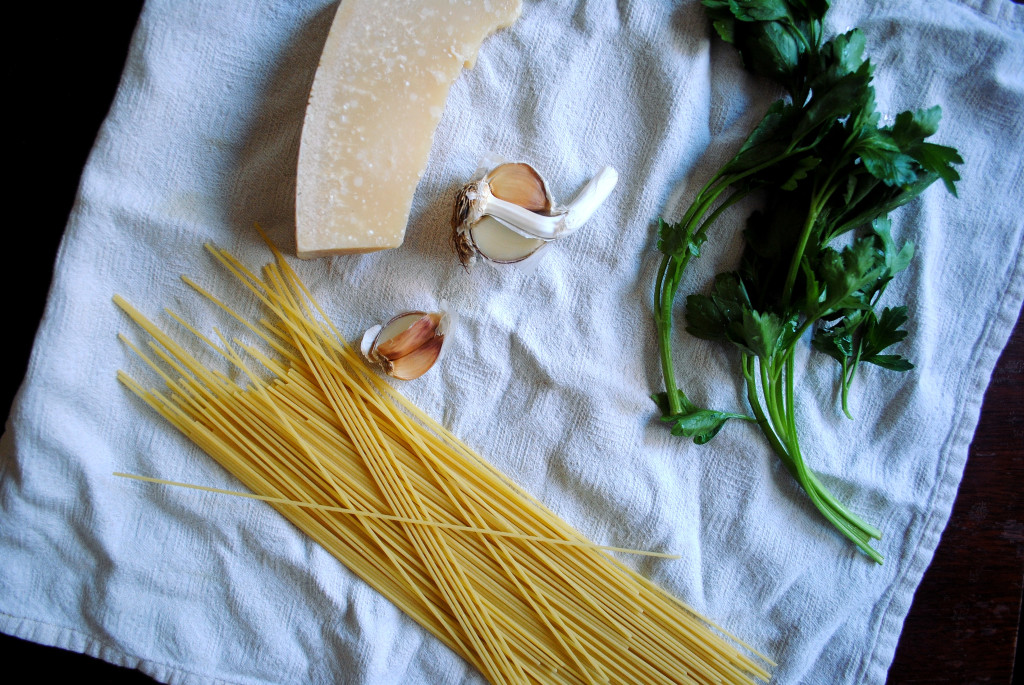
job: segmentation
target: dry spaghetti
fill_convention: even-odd
[[[208,339],[179,316],[171,314],[190,333],[219,352],[241,373],[244,383],[207,366],[121,297],[114,302],[150,335],[149,353],[122,338],[164,380],[166,390],[148,390],[121,371],[118,378],[250,489],[254,497],[269,503],[318,543],[495,683],[746,683],[769,680],[769,662],[609,555],[608,551],[634,551],[596,546],[368,370],[326,317],[281,254],[257,276],[227,252],[208,246],[212,254],[261,302],[273,318],[251,323],[189,278],[186,282],[250,329],[265,343],[263,348],[224,338]]]

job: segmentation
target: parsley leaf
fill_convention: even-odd
[[[667,393],[657,393],[651,396],[662,412],[662,421],[671,425],[671,435],[693,438],[694,443],[700,445],[706,443],[715,437],[729,419],[752,420],[749,416],[742,414],[699,408],[691,403],[681,391],[677,391],[677,396],[682,406],[682,411],[675,413],[671,413]]]

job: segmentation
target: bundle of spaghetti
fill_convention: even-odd
[[[182,279],[245,326],[263,342],[260,347],[221,335],[205,336],[177,314],[169,313],[197,341],[214,349],[231,364],[227,372],[210,367],[118,295],[114,300],[149,336],[148,351],[120,336],[166,383],[164,390],[148,389],[121,371],[119,379],[253,492],[481,672],[491,683],[745,683],[768,680],[770,662],[608,554],[613,548],[593,544],[369,370],[328,319],[281,253],[271,245],[276,258],[257,276],[232,255],[211,245],[207,249],[259,300],[272,317],[250,322],[189,278]]]

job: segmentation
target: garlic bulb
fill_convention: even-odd
[[[498,164],[465,185],[456,196],[452,219],[452,244],[462,264],[468,268],[478,255],[496,263],[513,263],[521,261],[534,254],[548,242],[569,234],[583,225],[610,194],[618,179],[617,171],[606,166],[565,206],[558,205],[554,200],[543,177],[529,164],[504,162]]]
[[[367,330],[361,341],[361,352],[370,362],[378,366],[388,375],[401,380],[410,380],[420,377],[432,367],[440,356],[449,326],[449,317],[443,312],[430,313],[419,311],[401,313],[383,325],[377,325]]]

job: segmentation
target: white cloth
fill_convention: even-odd
[[[349,338],[399,311],[451,303],[460,320],[443,365],[402,391],[598,543],[680,552],[682,561],[625,561],[778,661],[778,683],[883,683],[913,594],[948,519],[988,379],[1024,298],[1021,156],[1024,142],[1024,9],[1005,0],[916,3],[837,0],[828,21],[831,33],[858,25],[867,35],[881,111],[942,105],[944,117],[936,142],[957,146],[966,160],[957,200],[937,185],[894,216],[896,236],[916,243],[916,261],[887,290],[888,302],[909,304],[911,337],[901,348],[917,365],[907,376],[865,367],[851,389],[852,422],[837,409],[834,361],[814,354],[798,380],[799,426],[809,463],[849,507],[884,530],[882,567],[869,562],[822,520],[753,427],[736,423],[703,448],[668,434],[647,395],[661,388],[651,309],[655,265],[653,218],[682,211],[694,191],[733,150],[775,96],[766,85],[744,74],[732,48],[715,39],[697,2],[526,1],[519,23],[485,41],[476,65],[455,82],[414,202],[405,244],[395,251],[297,263],[298,271]],[[251,226],[258,221],[287,249],[293,249],[294,174],[304,105],[335,5],[327,1],[149,0],[138,25],[120,89],[89,160],[56,265],[54,283],[25,382],[3,437],[0,483],[0,631],[94,655],[173,683],[468,683],[482,680],[472,669],[264,504],[212,494],[134,483],[110,475],[122,471],[231,488],[240,486],[114,380],[118,368],[158,384],[114,336],[135,330],[110,302],[116,292],[165,323],[164,305],[183,313],[205,331],[232,324],[177,280],[183,272],[233,298],[231,280],[201,248],[210,239],[257,266],[270,258]],[[448,248],[448,218],[453,194],[486,151],[532,163],[547,176],[558,199],[568,198],[603,164],[620,170],[620,186],[584,229],[554,246],[536,274],[479,266],[466,275]],[[744,410],[734,353],[682,333],[681,314],[674,345],[680,384],[701,405]],[[742,211],[727,216],[685,279],[680,294],[706,288],[711,275],[736,262]]]

